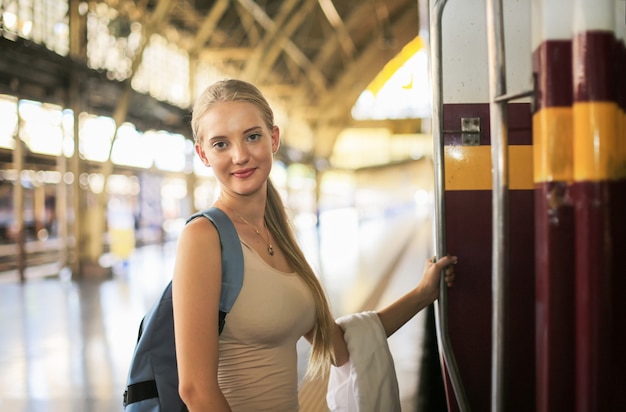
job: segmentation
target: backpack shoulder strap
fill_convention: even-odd
[[[217,229],[219,234],[222,253],[222,286],[220,298],[220,332],[223,327],[224,317],[231,309],[241,289],[243,281],[243,269],[244,271],[243,256],[240,240],[233,224],[229,217],[221,210],[214,207],[209,208],[209,209],[196,213],[188,218],[186,223],[188,223],[196,218],[203,216],[211,221]]]
[[[176,362],[174,328],[172,304],[172,282],[170,281],[159,299],[148,312],[141,322],[138,341],[133,356],[127,382],[127,388],[123,395],[123,403],[126,411],[142,410],[153,405],[161,405],[162,410],[172,411],[185,410],[180,407],[184,405],[178,394],[178,377],[176,369]],[[231,309],[241,289],[243,281],[243,255],[240,241],[233,224],[226,214],[217,208],[212,208],[196,213],[187,219],[187,223],[196,218],[203,216],[210,220],[218,231],[220,239],[222,264],[222,284],[219,309],[219,333],[223,329],[226,315]],[[139,407],[130,406],[150,399],[152,403]],[[159,364],[157,371],[155,363]]]

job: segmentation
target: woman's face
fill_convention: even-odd
[[[224,102],[216,104],[204,114],[199,123],[199,139],[195,146],[196,152],[205,165],[212,168],[216,177],[222,186],[223,190],[231,191],[243,195],[251,194],[264,187],[273,163],[272,154],[278,149],[279,141],[279,129],[275,126],[270,130],[266,124],[260,110],[253,104],[248,102]]]

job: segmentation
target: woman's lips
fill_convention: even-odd
[[[233,176],[241,179],[246,178],[250,176],[254,173],[255,169],[251,168],[250,169],[246,169],[238,170],[232,173]]]

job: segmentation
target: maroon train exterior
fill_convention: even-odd
[[[626,251],[626,94],[625,1],[606,0],[593,2],[536,0],[532,2],[503,1],[508,94],[534,89],[534,97],[508,103],[509,173],[509,231],[508,310],[505,327],[505,404],[507,411],[626,411],[626,309],[621,296],[626,286],[626,277],[619,261]],[[462,2],[448,2],[442,20],[446,227],[447,250],[459,256],[457,283],[448,293],[448,319],[450,339],[470,409],[474,411],[493,410],[491,380],[492,335],[491,324],[492,292],[492,196],[487,66],[486,9]],[[446,389],[449,411],[460,410],[450,379],[449,371],[442,359],[446,373]],[[462,130],[463,121],[479,118],[479,138],[469,140]]]

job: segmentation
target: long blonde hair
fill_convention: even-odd
[[[315,329],[307,372],[308,377],[321,377],[327,372],[334,359],[332,345],[334,322],[325,292],[320,282],[305,257],[297,242],[279,193],[268,177],[267,184],[267,199],[265,209],[265,223],[280,248],[283,252],[292,270],[299,274],[312,293],[316,309],[316,318]],[[197,100],[193,108],[191,124],[196,143],[201,143],[200,119],[212,107],[219,102],[244,101],[252,103],[261,111],[268,128],[272,129],[274,125],[273,112],[267,101],[257,87],[245,81],[230,79],[217,82],[207,88]]]

